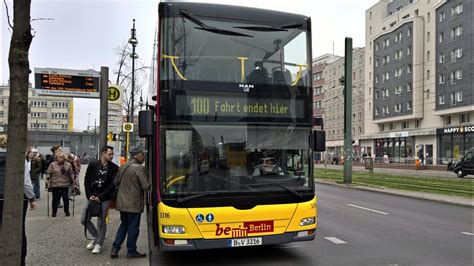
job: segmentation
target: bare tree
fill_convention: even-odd
[[[23,192],[24,160],[24,152],[27,146],[28,96],[28,90],[30,69],[28,56],[29,50],[33,37],[31,32],[30,15],[31,0],[14,0],[13,5],[13,25],[11,24],[7,5],[7,19],[12,31],[9,54],[10,86],[8,125],[8,137],[4,200],[3,216],[0,246],[0,257],[3,265],[21,265],[22,225]]]
[[[132,52],[130,47],[127,42],[126,44],[120,46],[115,49],[117,55],[119,59],[117,63],[118,69],[113,73],[116,74],[116,84],[123,86],[124,90],[124,98],[123,108],[125,113],[129,116],[131,107],[131,85],[132,81],[131,79],[132,71],[130,61],[131,63],[130,55]],[[146,71],[149,67],[144,66],[143,62],[139,61],[135,70],[135,82],[134,99],[138,99],[142,92],[142,87],[146,84],[147,76],[147,71]],[[133,113],[135,114],[140,107],[140,106],[135,103]]]

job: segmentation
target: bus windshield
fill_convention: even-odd
[[[161,129],[165,140],[165,153],[163,165],[165,166],[165,177],[161,181],[162,193],[173,194],[179,197],[184,197],[201,193],[222,192],[255,192],[259,193],[269,191],[282,190],[281,186],[294,191],[310,190],[313,183],[309,178],[310,156],[309,146],[310,128],[300,127],[250,126],[240,125],[236,126],[224,125],[203,125],[195,124],[191,126],[185,125],[167,126]]]
[[[204,81],[259,84],[272,84],[294,86],[304,86],[308,84],[307,39],[307,33],[303,28],[303,21],[296,21],[282,25],[246,21],[242,20],[233,20],[200,16],[182,9],[177,14],[162,18],[162,29],[161,34],[166,34],[166,38],[162,35],[162,63],[161,80],[194,81]]]

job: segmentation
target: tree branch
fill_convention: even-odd
[[[7,21],[11,29],[13,29],[13,27],[10,21],[9,11],[8,10],[8,6],[6,2],[6,0],[4,0],[4,4],[6,9]]]
[[[41,21],[46,20],[54,20],[54,18],[34,18],[36,19],[31,19],[30,22],[36,21],[40,21],[41,19]]]

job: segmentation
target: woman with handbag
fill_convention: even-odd
[[[49,187],[53,195],[52,202],[52,217],[57,217],[57,211],[60,198],[62,198],[64,203],[64,211],[66,216],[70,216],[69,207],[68,191],[68,187],[73,183],[74,177],[74,172],[71,164],[65,160],[65,154],[61,152],[57,152],[55,155],[55,161],[50,164],[48,168],[47,172]]]
[[[87,249],[92,250],[92,254],[97,254],[101,252],[102,246],[105,238],[107,226],[106,223],[106,218],[109,205],[115,191],[114,181],[118,168],[118,167],[112,160],[114,154],[113,147],[109,146],[104,146],[101,150],[101,155],[99,160],[90,162],[85,173],[84,185],[85,193],[88,200],[81,215],[81,223],[85,226],[87,230],[94,238],[86,247]],[[100,213],[97,218],[98,228],[95,227],[91,220],[92,215],[89,213],[97,210],[97,205],[100,204]]]

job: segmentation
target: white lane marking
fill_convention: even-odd
[[[384,212],[371,209],[355,205],[351,204],[347,204],[347,206],[349,206],[365,210],[381,214],[386,215],[388,215],[388,213]]]
[[[344,241],[335,237],[323,237],[326,239],[336,244],[343,244],[348,243]]]
[[[474,236],[474,233],[464,232],[460,232],[463,234],[467,235]]]

